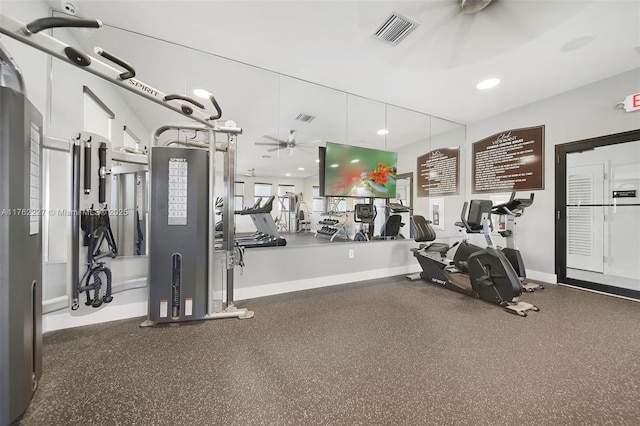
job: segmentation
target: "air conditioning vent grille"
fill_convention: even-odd
[[[418,24],[400,15],[393,13],[389,17],[378,29],[374,34],[373,37],[379,40],[393,45],[397,45],[402,40],[412,31],[416,28]]]
[[[301,113],[294,119],[300,121],[307,123],[310,122],[316,118],[315,116],[314,116]]]

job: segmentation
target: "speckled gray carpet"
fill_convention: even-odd
[[[55,332],[45,335],[44,376],[21,425],[390,425],[431,424],[509,425],[517,424],[570,425],[640,425],[640,304],[634,302],[552,285],[540,293],[526,294],[523,299],[539,305],[543,311],[521,318],[504,312],[501,308],[421,282],[407,282],[403,276],[245,301],[237,305],[256,311],[253,320],[232,319],[153,328],[139,328],[142,318]]]

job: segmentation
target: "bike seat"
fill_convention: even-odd
[[[424,248],[425,251],[434,252],[438,252],[444,257],[449,250],[450,250],[450,246],[448,244],[444,243],[432,243],[430,244]]]

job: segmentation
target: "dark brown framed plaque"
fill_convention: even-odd
[[[544,125],[533,127],[509,130],[496,134],[472,144],[472,193],[503,192],[515,190],[544,190]]]
[[[446,195],[454,195],[459,193],[459,165],[460,151],[459,147],[454,147],[450,148],[442,148],[432,151],[417,158],[417,197],[424,197]]]

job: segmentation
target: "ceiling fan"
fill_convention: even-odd
[[[263,137],[274,142],[255,142],[255,145],[260,146],[271,146],[274,147],[266,151],[275,151],[281,149],[289,149],[290,155],[293,155],[294,148],[298,147],[311,146],[309,145],[296,144],[295,134],[295,130],[291,129],[288,136],[286,140],[279,139],[275,137],[268,135],[264,135]],[[315,140],[308,143],[311,144],[322,142],[322,140]]]
[[[242,175],[248,177],[253,178],[257,177],[256,176],[255,168],[252,168],[247,170],[247,173],[243,173]]]
[[[490,4],[492,0],[460,0],[460,10],[464,13],[471,14],[476,13],[483,9]]]

